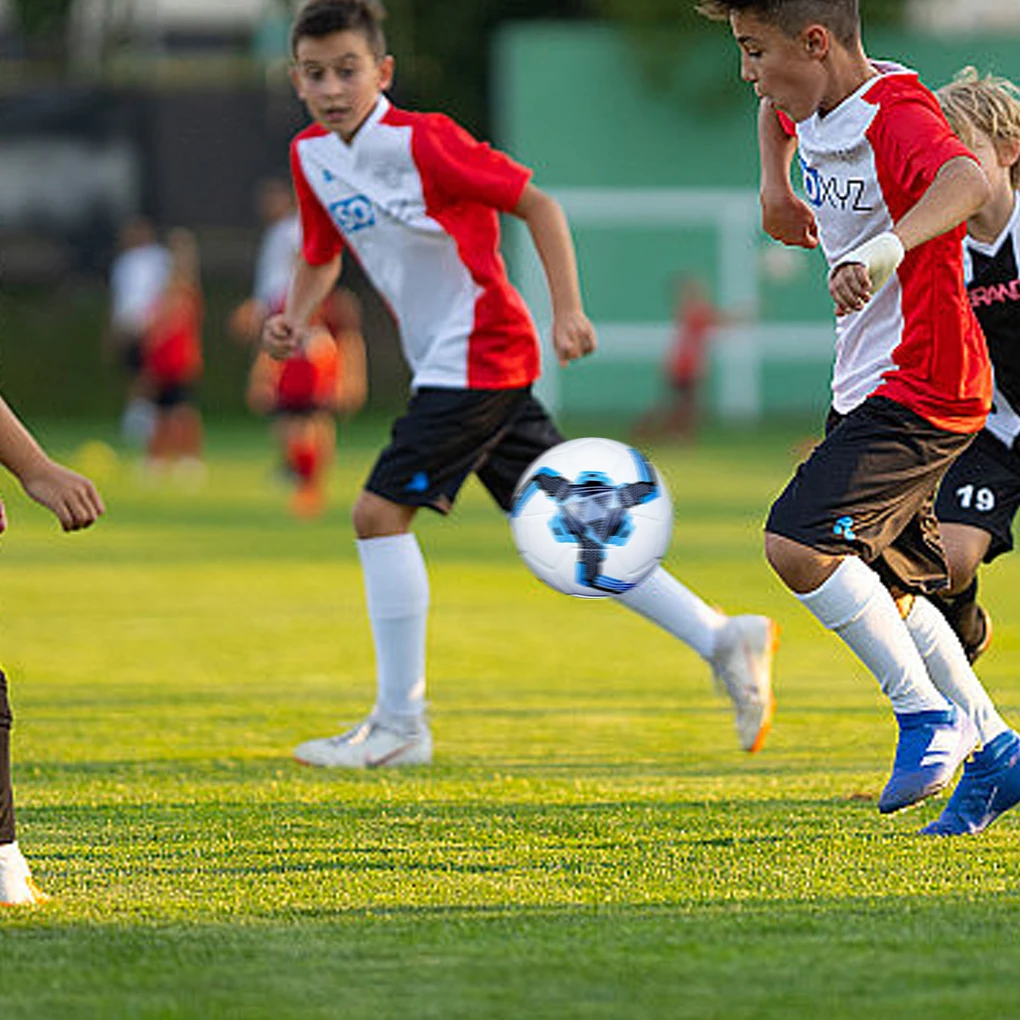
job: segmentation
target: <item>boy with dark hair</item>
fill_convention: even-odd
[[[883,814],[907,807],[944,788],[972,749],[1009,732],[974,675],[956,636],[926,596],[946,588],[947,567],[932,506],[939,479],[985,423],[992,391],[987,349],[963,287],[961,252],[962,225],[988,198],[988,183],[973,155],[956,139],[931,93],[903,66],[869,60],[861,44],[855,0],[706,0],[698,8],[710,17],[728,20],[742,54],[741,73],[760,97],[761,194],[766,231],[786,243],[824,247],[837,320],[837,347],[826,436],[773,505],[766,526],[766,555],[776,573],[823,625],[837,633],[873,673],[895,711],[900,733],[893,770],[878,802]],[[807,204],[794,196],[788,172],[795,149],[801,165]]]
[[[55,514],[66,532],[89,527],[104,511],[102,499],[88,479],[52,461],[45,453],[6,403],[0,397],[0,463],[19,480],[29,496]],[[38,890],[16,839],[14,804],[11,779],[10,736],[12,720],[6,676],[0,670],[0,906],[26,906],[42,903],[48,898]],[[4,508],[0,502],[0,533],[6,530],[7,520]]]
[[[307,765],[354,768],[429,763],[433,738],[425,721],[425,645],[429,590],[426,567],[411,525],[421,506],[448,514],[462,485],[473,471],[504,511],[508,509],[516,482],[530,461],[563,438],[530,389],[539,372],[539,342],[530,314],[509,282],[499,250],[498,212],[524,219],[545,268],[553,306],[552,346],[562,364],[595,351],[596,337],[582,306],[573,242],[561,206],[530,183],[530,171],[476,140],[445,116],[399,111],[383,95],[393,77],[393,58],[385,54],[380,7],[365,0],[310,0],[297,14],[292,34],[292,81],[315,123],[295,137],[291,150],[292,172],[302,221],[303,243],[283,313],[267,320],[262,339],[269,353],[284,359],[300,348],[315,310],[337,280],[343,250],[350,248],[393,312],[413,374],[411,399],[356,502],[353,514],[377,659],[377,701],[369,717],[344,735],[302,743],[294,755]],[[733,700],[741,745],[750,752],[761,747],[771,723],[773,624],[761,616],[724,617],[661,569],[619,600],[699,651]]]

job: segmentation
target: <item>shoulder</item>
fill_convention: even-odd
[[[862,96],[864,101],[888,112],[907,105],[924,108],[932,112],[942,121],[943,116],[938,102],[934,95],[920,80],[915,72],[905,68],[897,68],[878,77]]]
[[[304,143],[325,137],[329,133],[319,124],[314,123],[309,125],[293,136],[290,145],[291,152],[296,153]]]
[[[471,139],[471,135],[452,118],[445,114],[437,112],[424,112],[410,111],[391,106],[380,120],[383,125],[395,127],[410,127],[417,135],[438,139],[448,138]]]

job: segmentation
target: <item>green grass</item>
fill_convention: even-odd
[[[1020,949],[1020,818],[1007,817],[978,839],[927,842],[912,835],[940,804],[888,819],[875,810],[895,742],[891,716],[865,670],[778,585],[761,557],[761,517],[794,466],[795,430],[710,435],[695,449],[652,451],[673,486],[678,518],[668,566],[707,599],[734,611],[768,611],[784,627],[777,677],[780,711],[768,748],[752,758],[738,752],[729,713],[696,655],[612,604],[573,601],[546,590],[517,563],[502,518],[473,485],[450,520],[423,517],[419,534],[431,567],[430,697],[438,757],[433,768],[361,775],[326,774],[292,764],[290,747],[363,715],[373,695],[371,650],[348,509],[382,433],[365,425],[349,438],[333,481],[334,503],[323,520],[300,525],[287,518],[262,429],[219,427],[210,433],[210,481],[200,493],[143,484],[125,457],[115,466],[84,456],[101,480],[110,513],[91,533],[67,536],[7,484],[11,528],[2,541],[2,649],[17,714],[15,750],[20,839],[53,903],[39,910],[0,914],[0,1016],[5,1020],[75,1018],[577,1018],[1002,1017],[1015,1015]],[[1020,717],[1020,558],[1005,558],[987,571],[982,586],[998,630],[980,671],[1009,718]],[[55,452],[73,460],[86,433],[67,426],[42,430]]]

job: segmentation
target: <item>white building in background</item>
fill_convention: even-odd
[[[1020,34],[1020,0],[909,0],[908,15],[911,24],[918,28],[933,31],[986,33],[1012,29]]]

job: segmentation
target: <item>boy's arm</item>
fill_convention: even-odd
[[[553,346],[562,367],[572,360],[593,353],[597,344],[594,329],[583,310],[574,245],[566,218],[559,203],[536,187],[528,183],[512,212],[526,223],[544,268],[550,292],[553,313],[552,334]]]
[[[979,210],[989,198],[989,184],[979,165],[970,156],[955,156],[943,165],[922,197],[895,225],[892,231],[878,235],[845,256],[830,272],[829,288],[838,316],[862,309],[897,269],[906,252],[950,231]]]
[[[338,254],[331,261],[318,265],[311,265],[302,256],[297,259],[289,290],[284,312],[267,319],[262,330],[262,344],[269,354],[278,360],[286,360],[299,349],[307,338],[310,320],[335,285],[341,271],[342,255]]]
[[[763,228],[768,235],[785,244],[810,248],[816,247],[819,242],[816,220],[809,207],[794,194],[789,173],[791,162],[796,149],[796,139],[786,133],[770,101],[764,98],[759,105],[758,128],[760,163],[760,198]]]
[[[90,480],[57,464],[49,458],[7,404],[0,397],[0,463],[19,479],[27,495],[56,514],[65,532],[90,526],[105,509],[99,495]],[[0,505],[0,532],[6,528],[6,515]]]

